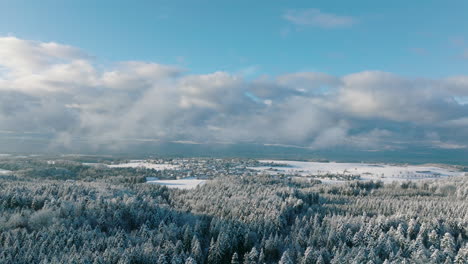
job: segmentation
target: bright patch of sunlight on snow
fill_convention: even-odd
[[[2,169],[0,169],[0,175],[6,175],[11,173],[11,171]]]
[[[266,166],[254,167],[251,169],[259,170],[271,174],[287,174],[303,176],[320,176],[333,174],[344,175],[359,175],[361,180],[380,180],[386,182],[399,181],[414,180],[431,179],[445,177],[464,176],[465,173],[449,167],[445,168],[434,165],[400,165],[380,164],[358,163],[317,162],[288,161],[272,160],[262,160],[259,162],[272,164],[273,166]]]
[[[178,168],[178,165],[166,164],[153,163],[146,161],[138,160],[134,160],[127,163],[124,163],[112,165],[108,165],[109,168],[142,168],[160,170],[173,170]]]
[[[187,179],[169,180],[162,180],[148,179],[147,183],[152,183],[167,186],[168,188],[187,189],[193,189],[197,187],[198,185],[202,185],[206,183],[206,180],[202,180],[190,178],[185,178]]]

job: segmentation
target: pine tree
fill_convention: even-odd
[[[285,250],[279,262],[277,263],[280,264],[292,264],[294,263],[291,258],[289,254],[289,250]]]
[[[215,264],[220,263],[221,259],[221,258],[218,246],[218,244],[214,241],[213,237],[211,240],[209,249],[208,254],[208,264]]]
[[[460,248],[457,255],[456,256],[454,260],[454,263],[459,264],[464,264],[468,263],[468,243],[466,243],[464,247]]]
[[[187,250],[191,249],[191,242],[193,235],[189,226],[187,225],[186,225],[184,230],[183,239],[183,243],[185,250]]]
[[[258,262],[260,264],[262,264],[266,262],[266,256],[265,256],[263,248],[262,248],[259,255]]]
[[[239,259],[237,252],[234,252],[231,260],[231,264],[240,264]]]
[[[415,239],[419,230],[420,227],[418,222],[413,217],[409,222],[407,231],[408,235],[408,238],[411,239]]]
[[[256,248],[254,246],[249,253],[248,255],[248,259],[249,263],[256,264],[258,261],[259,254]]]
[[[322,255],[320,254],[319,253],[316,264],[325,264],[325,261]]]
[[[453,237],[449,232],[445,233],[440,243],[441,243],[440,247],[444,254],[449,257],[452,258],[454,257],[455,253],[455,242]]]
[[[202,263],[203,257],[203,253],[199,240],[194,236],[191,243],[192,244],[191,255],[198,263]]]
[[[197,264],[196,260],[194,258],[190,257],[188,257],[185,262],[185,264]]]
[[[450,257],[451,256],[447,256],[444,262],[444,264],[452,264],[453,263]]]
[[[158,256],[157,264],[169,264],[167,260],[167,256],[163,253],[160,253],[159,258]]]
[[[434,230],[432,230],[428,235],[428,240],[430,244],[436,247],[438,247],[439,237],[436,231]]]
[[[307,247],[305,252],[304,255],[303,260],[302,258],[301,264],[313,264],[314,262],[314,256],[313,249],[311,247]]]

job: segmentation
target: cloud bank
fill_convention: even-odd
[[[300,72],[248,80],[239,75],[223,72],[195,75],[180,67],[140,61],[117,62],[109,66],[100,65],[96,59],[80,49],[62,44],[38,42],[3,36],[0,40],[0,137],[13,134],[46,135],[51,145],[72,146],[71,142],[79,140],[86,144],[101,148],[125,146],[126,142],[147,141],[203,143],[252,143],[296,146],[315,149],[343,146],[368,150],[398,149],[414,146],[441,148],[465,148],[468,144],[468,105],[464,103],[468,97],[468,76],[455,76],[443,79],[408,78],[385,72],[368,71],[339,76],[315,72]]]

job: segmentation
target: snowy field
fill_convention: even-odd
[[[206,180],[201,180],[197,179],[189,178],[174,180],[160,180],[149,178],[148,177],[147,182],[148,183],[157,184],[166,186],[169,188],[186,189],[186,190],[195,188],[199,185],[202,185],[206,183]]]
[[[444,168],[431,165],[397,165],[379,164],[357,163],[315,162],[288,161],[268,160],[260,160],[260,162],[273,164],[276,166],[269,166],[253,167],[253,169],[265,172],[271,174],[290,174],[302,176],[314,176],[318,175],[317,179],[323,180],[323,176],[332,174],[339,175],[359,175],[361,180],[380,180],[386,182],[399,181],[431,179],[445,177],[465,176],[465,172],[458,171],[449,167]]]
[[[0,175],[6,175],[11,173],[11,171],[7,170],[0,169]]]
[[[142,168],[160,170],[173,170],[178,168],[178,166],[177,165],[167,164],[159,164],[141,160],[133,160],[127,163],[124,163],[112,165],[108,165],[102,164],[110,168]]]

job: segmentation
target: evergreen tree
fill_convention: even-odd
[[[260,264],[266,263],[266,256],[265,256],[263,248],[262,248],[259,255],[258,262]]]
[[[463,246],[465,247],[460,248],[457,255],[456,256],[454,260],[454,263],[459,264],[466,263],[464,264],[468,263],[468,243],[467,243]]]
[[[235,252],[234,252],[232,257],[231,264],[240,264],[239,258],[237,253]]]
[[[289,254],[289,251],[287,250],[285,251],[284,251],[280,260],[278,263],[281,264],[292,264],[294,263],[291,258]]]
[[[314,262],[314,256],[313,249],[311,247],[307,247],[306,251],[305,252],[301,263],[304,264],[313,264]]]
[[[440,247],[441,249],[445,255],[446,256],[452,259],[455,255],[455,242],[453,237],[449,232],[445,233],[442,239],[441,238]]]
[[[185,262],[185,264],[197,264],[196,260],[194,258],[190,257],[188,257]]]
[[[213,264],[220,263],[221,259],[220,253],[219,250],[218,245],[214,240],[212,237],[210,244],[208,255],[208,264]]]

